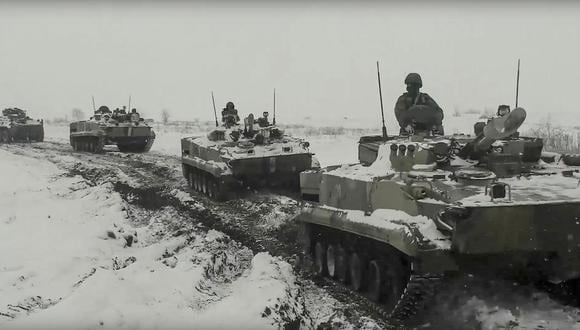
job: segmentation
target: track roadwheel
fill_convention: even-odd
[[[208,196],[211,198],[215,198],[215,179],[213,176],[209,176],[207,182]]]
[[[318,242],[315,244],[314,255],[314,273],[318,276],[324,276],[326,272],[326,250],[322,242]]]
[[[329,277],[334,278],[336,277],[336,253],[337,251],[335,246],[331,244],[329,244],[326,251],[326,265]]]
[[[203,179],[204,175],[201,171],[199,174],[198,172],[197,180],[198,184],[197,189],[198,192],[203,193]]]
[[[299,227],[298,236],[298,241],[302,250],[303,254],[308,256],[311,255],[312,251],[312,225],[308,223],[300,223]]]
[[[350,255],[349,262],[349,272],[351,283],[351,287],[356,291],[360,291],[363,289],[364,273],[364,265],[363,261],[361,257],[358,253],[354,252]]]
[[[184,175],[186,179],[187,185],[189,187],[191,187],[191,183],[192,177],[191,170],[188,168],[184,166]]]
[[[201,184],[200,180],[201,176],[199,172],[196,172],[195,175],[195,189],[198,193],[200,190]]]
[[[394,308],[404,291],[408,278],[403,269],[403,266],[397,260],[393,260],[388,262],[383,269],[383,285],[384,301],[385,305],[389,308]]]
[[[215,178],[214,185],[215,183],[215,200],[219,201],[223,201],[225,200],[227,196],[223,189],[221,179],[219,178]]]
[[[370,300],[374,302],[380,302],[382,296],[383,286],[383,276],[384,278],[383,268],[381,265],[381,263],[376,260],[370,260],[368,268],[369,276],[368,287],[368,291],[367,293]]]
[[[207,188],[208,183],[208,179],[206,174],[202,174],[202,191],[204,195],[209,195],[208,192],[208,186]]]
[[[339,244],[335,248],[335,278],[343,283],[347,283],[349,278],[348,255],[345,249]]]

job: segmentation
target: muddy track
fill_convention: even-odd
[[[172,207],[182,216],[191,220],[193,225],[203,230],[214,229],[227,235],[232,239],[251,249],[254,253],[267,252],[274,256],[279,256],[291,263],[295,263],[296,257],[301,252],[295,238],[298,228],[292,221],[282,221],[272,226],[267,225],[272,217],[284,217],[288,220],[299,211],[298,202],[286,196],[266,193],[244,192],[242,198],[219,203],[190,190],[181,172],[181,163],[179,157],[152,152],[144,154],[125,154],[109,151],[102,154],[93,154],[81,152],[72,152],[70,145],[56,142],[46,142],[35,144],[17,144],[1,145],[0,147],[13,153],[40,159],[46,159],[67,171],[68,175],[79,175],[93,185],[111,181],[115,190],[129,203],[145,210],[155,211],[167,207]],[[382,318],[381,312],[371,303],[359,297],[354,297],[335,283],[315,281],[307,273],[299,272],[299,280],[307,291],[321,288],[344,305],[338,311],[347,322],[356,326],[362,326],[361,319],[373,320],[381,329],[390,327]],[[182,235],[183,223],[177,220],[172,229],[176,235]],[[175,195],[175,191],[188,193],[192,200],[184,200]],[[321,328],[328,328],[329,324],[321,324]],[[271,213],[273,209],[277,210],[276,214]]]

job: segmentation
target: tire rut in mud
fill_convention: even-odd
[[[186,202],[185,203],[170,194],[172,188],[167,186],[135,187],[123,182],[116,182],[114,185],[114,190],[119,193],[126,202],[140,207],[147,210],[157,210],[169,206],[173,208],[207,230],[215,230],[223,233],[227,235],[232,239],[251,249],[254,253],[267,252],[275,256],[288,257],[292,256],[292,251],[288,251],[287,247],[280,244],[276,243],[277,239],[288,234],[287,230],[289,226],[283,226],[277,233],[276,237],[264,237],[260,238],[246,226],[242,222],[235,225],[224,222],[221,217],[215,213],[208,207],[204,206],[198,207]]]

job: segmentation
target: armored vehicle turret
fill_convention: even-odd
[[[140,115],[134,108],[129,114],[124,109],[112,111],[106,106],[101,106],[95,111],[93,116],[89,120],[70,123],[70,141],[71,145],[75,151],[86,151],[95,153],[102,152],[105,145],[116,145],[121,152],[148,152],[153,144],[155,138],[155,134],[151,126]]]
[[[464,270],[524,275],[533,280],[565,281],[580,278],[580,190],[576,171],[542,162],[540,157],[543,144],[541,139],[519,137],[517,130],[525,119],[525,110],[517,108],[510,113],[479,125],[475,136],[462,135],[442,136],[428,130],[416,131],[409,135],[386,137],[362,137],[359,143],[359,164],[337,166],[301,172],[301,192],[307,201],[296,219],[302,228],[300,237],[306,256],[313,261],[313,270],[317,275],[331,277],[381,305],[395,318],[404,318],[413,313],[438,279],[445,274]]]
[[[181,140],[183,174],[192,188],[218,200],[226,199],[235,196],[235,191],[241,187],[283,187],[290,189],[298,190],[299,184],[299,172],[319,166],[309,149],[309,143],[305,140],[287,135],[277,125],[271,125],[263,120],[257,126],[251,113],[245,120],[244,128],[236,124],[228,124],[223,127],[219,127],[203,136],[188,137]]]
[[[29,117],[24,110],[17,108],[7,108],[2,111],[2,116],[0,116],[0,142],[23,141],[30,141],[43,142],[44,138],[44,131],[43,120],[36,120]]]

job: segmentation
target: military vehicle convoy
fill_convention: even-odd
[[[305,171],[300,174],[301,193],[306,201],[296,220],[301,227],[300,241],[316,275],[331,278],[376,302],[394,318],[406,318],[417,310],[442,276],[460,271],[488,272],[526,278],[530,280],[568,281],[580,278],[580,194],[578,169],[541,162],[542,139],[519,137],[516,129],[525,121],[526,112],[520,107],[507,114],[476,126],[476,136],[459,135],[449,136],[436,135],[430,130],[416,130],[410,135],[361,137],[359,144],[359,163]]]
[[[182,160],[183,175],[193,189],[217,200],[223,200],[234,196],[237,189],[244,187],[284,187],[291,189],[298,190],[299,184],[299,172],[318,166],[318,162],[309,149],[309,141],[287,135],[277,125],[255,125],[252,113],[245,119],[244,128],[236,124],[219,127],[203,136],[188,137],[181,140]]]
[[[124,109],[112,111],[106,106],[102,106],[95,110],[93,115],[89,120],[70,123],[70,141],[71,145],[75,151],[85,151],[94,153],[98,153],[102,152],[105,145],[116,145],[121,152],[148,152],[154,143],[155,138],[155,134],[152,128],[139,114],[134,108],[130,113],[126,113]]]
[[[7,108],[2,111],[2,116],[0,116],[0,142],[34,141],[39,142],[43,142],[44,138],[44,131],[43,120],[40,119],[36,120],[29,117],[24,110],[17,108]]]

